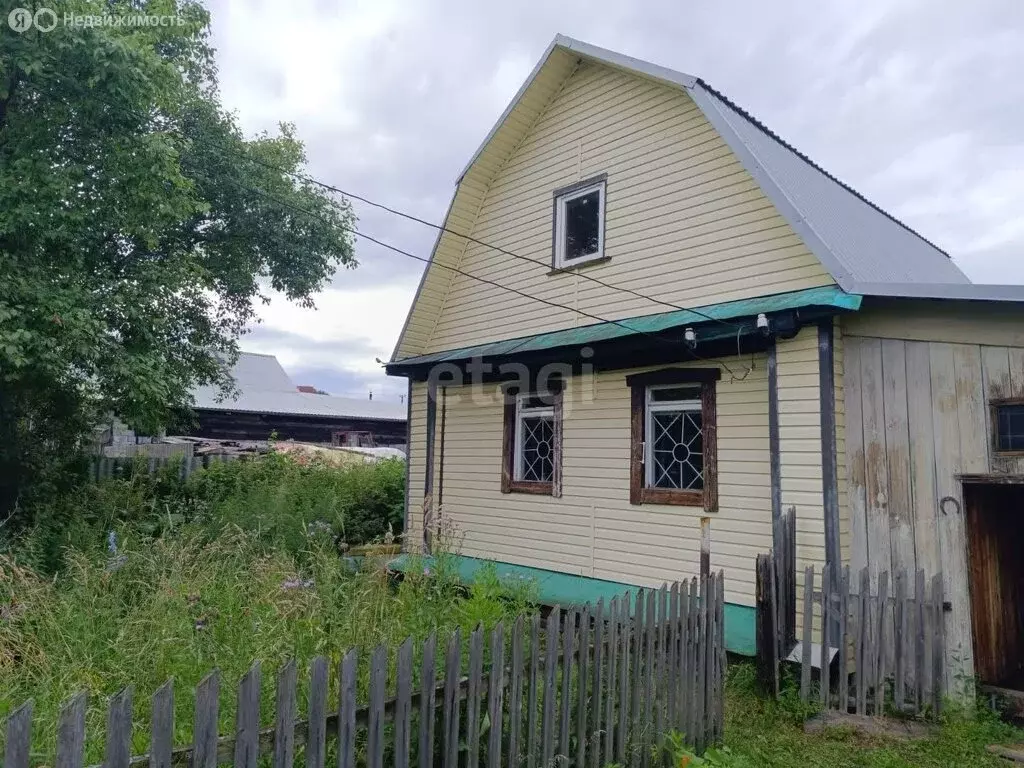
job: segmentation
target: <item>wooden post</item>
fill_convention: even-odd
[[[833,319],[829,317],[821,321],[818,326],[819,374],[821,444],[826,562],[838,566],[841,561],[839,534],[839,509],[837,443],[835,412],[834,341]]]
[[[108,711],[104,766],[111,768],[128,768],[131,758],[132,704],[131,688],[124,688],[113,696],[109,702]]]
[[[446,418],[447,404],[447,387],[441,387],[441,409],[440,432],[438,464],[438,477],[436,495],[437,502],[436,506],[439,511],[443,508],[444,478],[445,454]]]
[[[256,768],[259,758],[260,706],[261,672],[260,662],[255,661],[238,684],[237,693],[234,762],[235,768]]]
[[[341,663],[339,682],[338,745],[337,768],[355,768],[356,706],[356,686],[358,670],[358,658],[356,649],[351,649],[346,654]]]
[[[424,488],[422,504],[423,546],[424,554],[432,554],[433,498],[434,465],[437,383],[433,378],[428,381],[427,392],[424,481]]]
[[[306,755],[306,768],[324,768],[326,757],[326,736],[327,702],[329,683],[329,661],[323,656],[317,656],[312,660],[310,668],[310,686],[308,694],[308,727],[305,751]]]
[[[435,729],[436,684],[436,661],[437,635],[434,631],[424,643],[421,664],[421,691],[419,705],[419,768],[432,768],[433,760]]]
[[[700,570],[699,574],[702,580],[710,575],[711,569],[710,563],[711,549],[711,517],[700,517],[700,529],[701,533],[700,542]]]
[[[488,716],[490,724],[488,747],[488,768],[500,768],[502,763],[503,710],[505,641],[503,624],[499,622],[492,631],[491,638],[491,667],[489,676],[488,695]],[[397,763],[395,768],[406,768]]]
[[[207,675],[197,686],[195,697],[192,768],[217,768],[217,748],[220,680],[219,672],[215,671]]]
[[[812,643],[814,570],[813,566],[809,566],[805,569],[802,632],[802,649],[800,695],[801,701],[808,702],[810,694],[811,672],[811,647]]]
[[[62,705],[57,730],[56,768],[81,768],[84,756],[85,722],[87,695],[83,692],[75,695]]]
[[[409,754],[411,743],[411,709],[413,662],[413,642],[410,636],[398,649],[395,679],[396,685],[394,716],[394,768],[410,768]]]
[[[777,699],[779,695],[779,667],[776,610],[774,568],[774,558],[772,554],[757,555],[756,567],[756,675],[759,687],[763,694]]]

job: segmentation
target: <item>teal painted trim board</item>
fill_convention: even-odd
[[[862,296],[845,292],[837,286],[824,286],[791,292],[702,306],[693,310],[687,309],[623,319],[493,342],[406,358],[388,363],[397,372],[404,367],[470,359],[474,357],[492,357],[513,353],[520,354],[528,352],[593,343],[638,334],[655,333],[687,325],[701,327],[715,320],[727,320],[795,309],[818,308],[832,312],[857,311],[861,305]],[[701,331],[701,339],[724,338],[737,335],[735,328],[713,326],[713,330]],[[754,332],[753,325],[747,330]]]
[[[638,587],[630,584],[501,562],[463,556],[454,556],[459,578],[464,584],[472,584],[476,574],[482,567],[491,563],[495,565],[500,579],[531,579],[537,584],[540,602],[545,605],[564,605],[595,603],[602,598],[606,601],[635,591]],[[724,608],[726,649],[730,652],[751,657],[756,654],[756,608],[726,602]],[[389,567],[396,571],[403,572],[413,564],[425,563],[429,566],[432,559],[400,555],[389,562]]]

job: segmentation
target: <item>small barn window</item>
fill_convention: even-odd
[[[995,448],[998,453],[1024,453],[1024,401],[1020,402],[1013,402],[993,403],[993,410],[995,430]]]
[[[695,369],[670,369],[628,376],[627,381],[632,393],[630,499],[633,504],[668,504],[703,507],[707,511],[717,511],[717,438],[716,383],[720,376],[718,368]]]
[[[561,442],[562,396],[560,386],[553,391],[538,393],[519,393],[509,389],[505,394],[502,484],[502,493],[518,492],[560,495],[561,481]]]
[[[569,268],[604,259],[604,221],[606,181],[604,177],[597,177],[555,192],[554,211],[554,248],[553,267],[557,269]]]

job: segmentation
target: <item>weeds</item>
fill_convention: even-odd
[[[750,762],[722,762],[723,766],[743,766],[747,765],[810,768],[892,768],[966,766],[993,767],[1006,765],[1001,759],[985,752],[987,744],[1024,740],[1024,733],[1001,722],[986,709],[975,712],[951,711],[940,719],[933,737],[906,741],[867,736],[848,728],[830,728],[819,734],[806,734],[802,723],[814,709],[801,702],[792,684],[780,702],[763,699],[755,693],[753,665],[737,664],[730,667],[727,688],[725,739],[730,759]]]
[[[493,573],[467,589],[442,569],[394,585],[380,560],[353,573],[330,541],[309,541],[301,557],[269,549],[258,536],[231,525],[212,538],[207,526],[184,525],[158,539],[122,531],[115,557],[100,549],[67,552],[65,568],[55,578],[45,578],[10,558],[0,558],[0,719],[27,698],[35,699],[39,760],[52,759],[54,730],[60,701],[80,689],[89,691],[87,762],[101,761],[105,698],[127,685],[133,686],[136,703],[135,752],[146,752],[148,735],[148,696],[169,677],[176,679],[177,742],[189,740],[192,716],[190,689],[211,669],[218,668],[228,691],[256,659],[263,663],[264,711],[272,711],[274,668],[292,656],[304,667],[314,655],[327,655],[335,665],[346,648],[357,647],[362,655],[381,642],[395,648],[409,635],[420,641],[436,629],[440,634],[460,626],[466,634],[480,622],[488,627],[532,606],[526,587],[518,584],[506,591]],[[221,703],[221,730],[229,732],[234,716],[233,695],[223,695]]]
[[[323,533],[339,545],[354,545],[378,540],[391,531],[402,534],[405,466],[399,458],[340,467],[324,460],[273,453],[256,459],[216,463],[183,481],[173,464],[150,476],[142,459],[119,476],[99,482],[83,484],[36,505],[32,511],[33,526],[21,534],[9,549],[17,549],[19,560],[49,574],[62,568],[64,552],[70,547],[85,549],[102,547],[111,528],[126,526],[139,533],[157,537],[186,523],[204,527],[211,541],[229,523],[258,537],[269,551],[284,551],[301,558],[307,547],[311,532]]]

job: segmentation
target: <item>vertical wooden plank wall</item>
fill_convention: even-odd
[[[903,569],[943,575],[943,593],[953,609],[945,612],[945,684],[951,694],[963,693],[956,685],[974,674],[973,649],[964,503],[960,474],[1024,474],[1024,458],[993,456],[989,400],[1024,396],[1024,348],[882,338],[847,334],[844,338],[845,429],[851,565],[854,574],[867,565],[876,585],[878,573]],[[906,585],[908,597],[916,597],[913,580]]]

